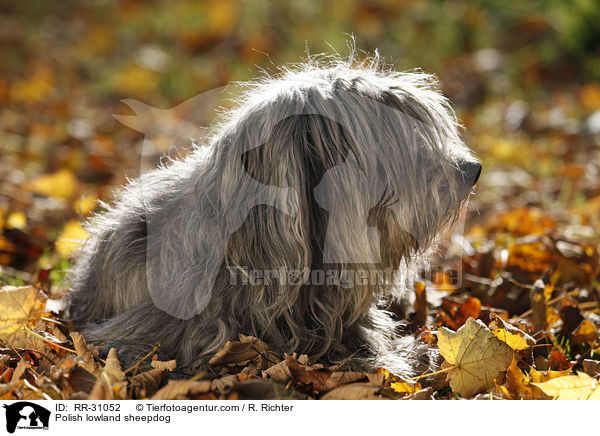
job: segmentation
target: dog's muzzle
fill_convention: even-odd
[[[480,163],[467,161],[462,163],[459,165],[464,185],[464,189],[468,192],[470,192],[472,188],[478,180],[481,174],[482,166]]]

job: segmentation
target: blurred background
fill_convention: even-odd
[[[299,61],[307,48],[313,53],[338,51],[346,54],[349,35],[355,36],[357,48],[371,52],[376,49],[399,70],[419,68],[439,76],[444,92],[452,101],[465,128],[464,139],[484,162],[484,172],[469,212],[466,237],[461,241],[467,273],[490,278],[511,267],[517,279],[529,282],[563,257],[573,262],[574,270],[564,269],[562,277],[596,283],[600,221],[600,2],[593,0],[532,0],[524,3],[496,0],[337,1],[155,0],[104,0],[51,2],[32,0],[25,2],[0,1],[0,280],[6,285],[37,281],[58,290],[73,251],[86,234],[79,222],[97,208],[97,199],[110,200],[113,189],[139,173],[143,134],[117,121],[111,114],[134,114],[120,99],[135,99],[158,108],[169,109],[196,95],[234,81],[247,79],[282,63]],[[552,239],[557,232],[564,243],[578,242],[565,247]],[[548,249],[548,236],[555,245]],[[469,255],[479,257],[470,264]]]

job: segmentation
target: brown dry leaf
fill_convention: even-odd
[[[269,351],[267,345],[262,341],[254,337],[240,334],[240,341],[228,341],[223,348],[216,353],[209,361],[209,364],[214,366],[225,365],[239,365],[244,366],[250,362],[254,363],[259,367],[267,367],[272,365],[275,360]]]
[[[77,366],[70,370],[66,377],[67,379],[65,384],[63,384],[66,390],[75,393],[80,392],[84,393],[89,394],[93,388],[97,380],[95,376],[86,370],[81,367]]]
[[[95,362],[94,357],[90,349],[86,343],[85,340],[81,334],[77,332],[72,332],[70,335],[73,341],[74,347],[77,355],[84,359],[78,364],[98,378],[100,375],[100,366]]]
[[[597,380],[582,372],[576,375],[572,375],[555,378],[545,382],[532,384],[538,387],[546,394],[558,400],[600,400],[600,384]]]
[[[399,400],[434,400],[433,391],[432,387],[428,387],[424,389],[423,389],[412,394],[404,397]]]
[[[227,393],[238,381],[238,378],[234,375],[231,374],[211,381],[211,391],[221,394]]]
[[[186,399],[195,398],[201,395],[209,393],[211,389],[211,382],[207,380],[197,381],[199,380],[170,380],[167,384],[155,393],[151,398],[155,400],[165,400]]]
[[[167,378],[170,371],[162,369],[155,368],[145,371],[130,378],[130,384],[133,395],[138,398],[143,398],[152,396],[156,392],[157,392],[164,380]]]
[[[422,326],[426,324],[429,311],[428,308],[427,298],[426,287],[425,283],[421,282],[415,282],[415,302],[414,304],[415,314],[412,322],[418,327]]]
[[[462,320],[466,321],[470,317],[474,319],[478,319],[480,315],[481,311],[481,301],[477,298],[473,297],[469,297],[459,308],[459,313],[461,316]]]
[[[492,313],[492,321],[490,324],[490,328],[496,337],[510,346],[514,350],[523,350],[528,348],[535,344],[536,342],[531,336],[519,329],[506,322],[498,316]]]
[[[289,370],[292,376],[292,380],[297,384],[312,385],[312,389],[316,392],[320,392],[330,390],[327,384],[328,380],[331,377],[332,373],[331,369],[324,368],[320,365],[307,366],[301,365],[292,358],[288,356],[286,360]]]
[[[569,336],[580,324],[584,319],[579,309],[575,305],[571,305],[571,301],[569,300],[564,304],[563,304],[559,311],[559,313],[562,323],[560,334],[564,336]],[[573,304],[577,304],[574,301]]]
[[[561,351],[557,349],[554,349],[550,351],[548,359],[548,363],[551,369],[558,371],[570,370],[572,364]]]
[[[39,389],[41,393],[50,398],[54,400],[60,400],[64,399],[63,393],[55,383],[49,378],[45,376],[41,375],[35,377],[35,386]]]
[[[110,390],[102,380],[98,379],[95,384],[90,393],[87,399],[92,400],[109,400],[113,399],[110,394]]]
[[[22,325],[32,327],[37,318],[41,316],[44,311],[47,298],[45,294],[40,290],[32,286],[15,287],[11,286],[3,286],[0,290],[0,340],[4,341],[10,344],[14,347],[26,346],[29,334],[22,329]]]
[[[467,300],[461,303],[460,303],[451,297],[449,298],[444,298],[442,302],[442,310],[439,311],[437,316],[439,321],[450,328],[456,330],[460,328],[465,323],[468,318],[478,319],[481,313],[481,302],[478,298],[472,297],[467,298]]]
[[[530,304],[532,313],[531,318],[533,325],[533,330],[536,332],[543,330],[548,326],[547,314],[547,294],[545,291],[546,286],[542,279],[538,279],[534,284],[534,285],[530,292]]]
[[[381,400],[394,398],[392,394],[388,393],[385,389],[380,386],[369,383],[352,383],[354,384],[345,385],[337,388],[329,392],[322,397],[323,400]]]
[[[594,325],[590,320],[584,319],[579,325],[572,333],[572,342],[577,345],[584,344],[594,344],[598,339],[598,334]]]
[[[26,360],[22,359],[20,359],[12,375],[11,379],[11,383],[17,382],[25,373],[28,367],[28,364]]]
[[[335,371],[335,368],[324,368],[320,364],[309,366],[305,360],[300,364],[300,359],[296,359],[295,354],[291,356],[286,355],[284,360],[262,372],[264,377],[281,384],[287,384],[291,379],[295,384],[306,385],[310,385],[316,393],[336,388],[339,386],[367,379],[371,375],[364,372],[344,371]],[[382,381],[385,379],[381,376]]]
[[[368,374],[364,372],[345,371],[347,372],[333,372],[329,378],[326,382],[326,387],[329,389],[333,389],[339,387],[339,386],[348,384],[363,380],[368,380]]]
[[[263,376],[264,377],[274,381],[278,383],[285,384],[291,379],[292,375],[290,371],[286,359],[267,369],[262,372]]]
[[[151,367],[159,370],[171,372],[175,370],[176,368],[176,360],[164,361],[160,361],[156,359],[156,355],[155,357],[151,362]]]
[[[225,396],[226,399],[255,400],[297,399],[306,399],[306,395],[294,391],[288,390],[284,387],[278,384],[262,379],[252,379],[235,383],[230,389]]]
[[[593,360],[589,359],[584,359],[582,363],[584,371],[584,372],[593,377],[595,376],[600,375],[600,361]]]
[[[117,348],[110,348],[106,361],[106,363],[103,369],[102,374],[103,379],[111,386],[117,383],[122,382],[126,380],[126,376],[122,369],[121,364],[118,358]]]
[[[454,392],[464,397],[470,397],[492,386],[494,379],[507,369],[513,359],[513,350],[505,343],[496,338],[483,322],[469,318],[463,327],[456,332],[443,327],[438,331],[438,345],[441,353],[448,363],[455,366],[449,373],[450,386]]]

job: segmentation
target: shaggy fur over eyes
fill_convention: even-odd
[[[482,168],[459,137],[454,114],[431,76],[419,72],[398,73],[382,65],[377,56],[359,63],[353,56],[315,59],[281,70],[281,74],[248,83],[236,109],[227,112],[206,143],[196,147],[189,156],[145,174],[121,190],[113,204],[89,223],[90,236],[72,273],[68,314],[91,343],[118,348],[122,361],[132,362],[160,343],[159,355],[177,360],[178,370],[190,373],[202,369],[213,354],[229,340],[237,340],[239,333],[259,337],[275,352],[307,354],[312,360],[328,364],[344,362],[357,370],[382,366],[397,374],[406,376],[426,370],[434,358],[426,346],[398,336],[398,324],[384,308],[390,299],[404,299],[415,271],[443,227],[455,220]]]

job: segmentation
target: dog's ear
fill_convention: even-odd
[[[303,233],[296,189],[301,183],[295,179],[300,176],[290,168],[274,168],[283,165],[279,157],[270,152],[270,159],[260,162],[248,162],[245,166],[243,155],[248,147],[248,138],[242,129],[236,134],[227,137],[215,145],[214,154],[191,175],[194,183],[187,192],[177,192],[159,207],[148,205],[148,226],[146,272],[149,290],[153,301],[158,308],[179,319],[188,319],[202,313],[212,299],[214,289],[220,290],[236,283],[235,272],[253,269],[265,270],[280,266],[300,269],[305,266],[304,255],[296,254],[304,246]],[[247,170],[249,165],[256,170],[281,176],[281,180],[272,179],[268,185],[256,180]],[[176,164],[161,171],[172,172],[171,177],[180,177]],[[287,257],[283,253],[294,253]]]
[[[291,118],[279,122],[272,127],[268,135],[260,137],[260,146],[247,148],[234,159],[228,159],[227,165],[232,168],[227,173],[227,181],[236,180],[236,185],[228,190],[227,198],[222,200],[230,206],[227,215],[238,214],[242,209],[247,211],[237,230],[230,235],[226,253],[226,263],[230,276],[236,283],[245,282],[246,286],[242,292],[250,292],[253,297],[264,299],[276,305],[276,299],[283,303],[293,297],[289,294],[299,290],[304,280],[302,276],[310,269],[312,256],[311,244],[310,205],[307,186],[306,151],[305,137],[296,131],[298,119]],[[288,276],[269,279],[267,274],[284,270]],[[247,276],[250,272],[259,280],[248,283]]]

